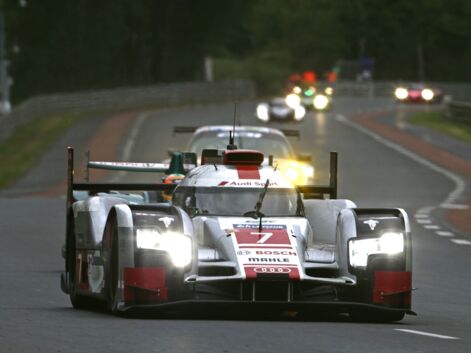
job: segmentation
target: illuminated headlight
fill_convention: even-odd
[[[295,86],[292,91],[292,92],[296,94],[300,94],[302,91],[302,90],[299,86]]]
[[[421,95],[424,100],[429,101],[433,99],[434,97],[434,92],[430,89],[426,89],[428,88],[421,90]]]
[[[310,178],[314,178],[314,167],[308,164],[302,163],[292,160],[279,161],[279,169],[288,180],[292,183],[297,185],[306,184]]]
[[[298,95],[294,94],[290,94],[288,95],[287,95],[285,100],[287,105],[291,108],[294,109],[300,105],[301,101],[300,97]]]
[[[310,165],[306,164],[307,165],[303,165],[302,168],[303,175],[307,178],[314,178],[314,167]]]
[[[299,121],[303,119],[306,113],[306,111],[305,109],[301,104],[294,109],[294,116],[295,120]]]
[[[408,97],[408,93],[407,89],[400,87],[395,90],[395,95],[397,99],[402,100],[406,99]]]
[[[332,95],[334,91],[332,87],[328,87],[325,89],[325,93],[328,95]]]
[[[349,257],[350,265],[354,267],[366,267],[368,258],[369,255],[376,254],[382,254],[393,255],[401,253],[404,251],[404,238],[402,233],[386,232],[380,238],[357,239],[351,240],[349,248]]]
[[[317,94],[313,100],[313,102],[314,108],[318,110],[323,110],[328,106],[329,100],[325,95],[323,95],[319,94],[318,96]]]
[[[136,243],[138,248],[143,249],[153,249],[167,252],[173,263],[177,267],[184,267],[190,264],[192,259],[192,242],[189,236],[178,233],[171,232],[161,233],[155,229],[136,229]]]
[[[291,182],[296,183],[299,176],[299,171],[295,168],[293,167],[289,167],[284,170],[285,177],[286,176]]]
[[[265,122],[267,122],[269,119],[269,110],[267,105],[265,104],[261,104],[257,106],[257,108],[256,112],[258,119],[259,119]]]

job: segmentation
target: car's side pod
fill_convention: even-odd
[[[372,209],[353,208],[341,210],[338,221],[338,236],[342,238],[338,243],[339,260],[348,262],[339,264],[344,276],[351,276],[355,278],[358,285],[357,295],[360,300],[368,303],[409,310],[411,306],[412,278],[412,249],[410,224],[407,213],[402,209]]]

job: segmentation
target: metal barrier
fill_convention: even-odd
[[[38,96],[28,99],[16,107],[10,114],[0,117],[0,141],[6,139],[18,126],[38,117],[69,112],[91,112],[103,110],[114,110],[114,111],[135,109],[165,107],[180,105],[199,104],[248,99],[255,98],[255,84],[248,80],[233,80],[210,83],[204,82],[175,83],[150,86],[81,92],[45,95]]]
[[[446,105],[446,115],[445,113],[446,118],[461,122],[468,124],[471,124],[471,102],[450,101]]]

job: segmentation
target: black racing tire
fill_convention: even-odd
[[[350,317],[353,321],[357,322],[368,323],[390,323],[400,321],[405,317],[405,313],[400,311],[396,312],[397,311],[391,312],[371,312],[367,310],[357,309],[359,310],[352,310],[350,313]]]
[[[116,218],[116,214],[112,211],[107,221],[105,228],[105,248],[104,250],[106,258],[105,279],[105,292],[107,305],[107,309],[114,314],[118,314],[118,305],[117,296],[119,277],[119,253],[118,232],[118,228]]]
[[[76,242],[74,230],[74,226],[73,221],[69,221],[69,228],[67,236],[66,247],[66,270],[69,275],[69,296],[72,306],[76,309],[88,309],[92,307],[94,303],[93,299],[79,294],[77,293],[76,264]]]

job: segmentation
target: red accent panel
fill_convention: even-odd
[[[239,179],[255,179],[260,180],[260,175],[258,166],[244,165],[237,165],[236,168],[238,175]]]
[[[289,246],[291,245],[288,234],[286,228],[282,229],[264,228],[259,232],[258,226],[254,226],[250,225],[250,228],[237,228],[234,233],[236,237],[237,243],[240,245],[254,244],[267,245],[284,245]],[[259,241],[263,241],[264,235],[268,233],[272,234],[267,240],[260,244]]]
[[[166,276],[164,268],[124,268],[124,302],[135,302],[143,304],[166,300],[168,296],[167,288],[165,286],[165,282]]]
[[[377,304],[384,304],[392,306],[400,306],[398,307],[410,306],[411,302],[412,276],[412,272],[392,271],[376,271],[374,275],[374,279],[373,302]]]

